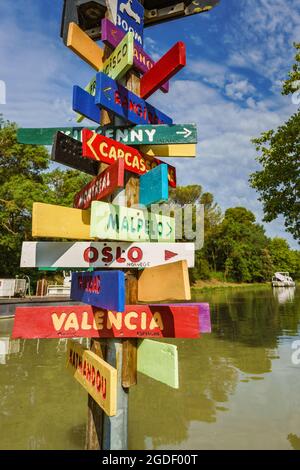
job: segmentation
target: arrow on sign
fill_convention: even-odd
[[[191,137],[189,136],[193,133],[189,130],[190,129],[184,128],[184,131],[177,131],[176,134],[181,135],[185,136],[183,137],[186,138]]]
[[[170,252],[172,251],[165,250],[165,260],[167,261],[174,257],[178,255],[178,253]]]

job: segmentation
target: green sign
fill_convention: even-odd
[[[109,57],[103,64],[103,72],[111,78],[115,80],[122,78],[133,65],[134,45],[134,37],[132,32],[129,32],[119,44]]]
[[[109,127],[104,129],[100,127],[84,127],[122,143],[133,146],[144,145],[195,144],[197,143],[197,131],[196,124],[183,124],[181,125],[140,125],[132,127]],[[81,134],[83,127],[63,127],[59,128],[30,128],[18,129],[17,134],[18,143],[37,145],[52,145],[56,133],[60,131],[76,139],[81,141]]]
[[[164,242],[175,242],[175,219],[170,217],[147,212],[147,210],[142,210],[134,209],[102,202],[94,201],[91,207],[91,229],[90,234],[91,238],[96,238],[104,240],[136,241],[145,242],[153,241]]]

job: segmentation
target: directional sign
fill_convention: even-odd
[[[116,162],[119,158],[125,160],[125,170],[139,175],[143,175],[152,169],[163,163],[161,160],[155,159],[141,155],[138,150],[115,141],[107,137],[94,133],[87,129],[82,131],[82,154],[84,157],[110,164]],[[176,169],[168,164],[168,177],[170,186],[176,187]]]
[[[101,37],[102,41],[109,47],[115,48],[124,37],[126,33],[111,22],[106,18],[102,20],[101,27]],[[134,42],[134,50],[133,65],[136,70],[142,73],[148,72],[153,66],[155,62],[143,49],[135,40]],[[161,90],[166,94],[169,90],[169,83],[167,82],[161,86]]]
[[[117,412],[117,370],[107,363],[93,352],[85,349],[77,342],[69,340],[67,350],[67,367],[74,377],[92,397],[105,412],[109,416],[115,416]]]
[[[191,300],[191,295],[188,268],[186,261],[178,261],[166,266],[160,266],[152,268],[147,268],[142,271],[139,277],[138,284],[138,301],[143,302],[152,302],[184,300]]]
[[[141,152],[149,156],[173,157],[184,157],[182,158],[190,157],[194,158],[196,155],[196,144],[180,144],[178,145],[142,145],[138,148],[140,148]]]
[[[173,123],[172,119],[124,87],[113,80],[103,73],[99,72],[96,79],[96,93],[95,102],[97,105],[115,113],[120,117],[135,124],[171,124]]]
[[[122,78],[133,65],[133,46],[134,42],[133,37],[133,33],[129,32],[120,42],[116,48],[103,65],[103,72],[114,80]]]
[[[186,260],[189,267],[194,267],[195,247],[193,243],[131,243],[119,242],[118,243],[108,242],[24,242],[22,246],[21,265],[22,268],[46,268],[115,268],[119,269],[130,268],[141,268],[165,265],[181,260]]]
[[[90,94],[90,95],[95,96],[96,90],[96,76],[93,77],[93,78],[85,88],[85,91]],[[76,121],[80,123],[81,122],[84,120],[85,116],[80,114],[78,114]]]
[[[72,273],[71,293],[70,298],[73,300],[79,301],[93,306],[111,310],[115,310],[118,312],[124,312],[125,308],[125,274],[121,271],[96,271],[91,272]]]
[[[76,54],[83,60],[86,62],[97,71],[99,71],[103,69],[104,50],[99,47],[96,42],[95,42],[75,23],[70,23],[67,42],[67,46]]]
[[[141,205],[150,206],[151,204],[163,202],[168,200],[169,196],[168,173],[168,169],[167,165],[163,164],[158,166],[149,172],[144,175],[140,177],[140,181],[139,202]]]
[[[177,346],[146,339],[139,341],[137,355],[137,370],[153,379],[163,383],[173,388],[178,389],[179,387],[179,375],[178,352]]]
[[[160,88],[162,84],[171,79],[175,75],[184,67],[186,66],[186,48],[184,42],[178,42],[153,66],[151,70],[146,73],[141,79],[140,84],[140,94],[141,98],[146,99],[151,96],[154,92]]]
[[[144,16],[144,8],[138,0],[107,0],[112,13],[114,21],[124,32],[133,31],[135,40],[140,44],[143,45]]]
[[[72,239],[89,240],[90,238],[90,210],[82,210],[59,206],[40,203],[33,203],[32,220],[32,237],[47,237]]]
[[[95,103],[95,97],[90,94],[86,91],[78,86],[73,86],[73,110],[78,113],[91,120],[99,124],[101,119],[101,110]]]
[[[66,135],[61,132],[57,132],[52,150],[51,157],[53,161],[83,172],[93,176],[98,175],[100,166],[98,162],[89,160],[82,157],[82,144],[78,141]]]
[[[91,229],[90,234],[91,238],[95,238],[109,240],[138,241],[144,241],[175,242],[175,219],[173,218],[153,213],[149,213],[145,210],[139,210],[97,201],[92,203],[91,210]]]
[[[135,146],[140,145],[150,145],[151,143],[154,152],[154,145],[177,144],[193,144],[197,143],[197,129],[195,124],[184,124],[182,125],[155,125],[145,126],[143,125],[131,127],[84,127],[88,129],[127,145]],[[62,127],[60,128],[22,128],[17,130],[17,139],[19,143],[35,145],[52,145],[55,134],[59,131],[77,140],[82,141],[82,133],[83,127]]]
[[[63,306],[44,306],[16,307],[12,338],[33,339],[56,338],[158,338],[199,338],[199,304],[193,305],[188,304],[182,305],[172,304],[170,305],[126,305],[124,313],[95,308],[89,305]]]
[[[89,209],[91,205],[92,201],[99,200],[103,199],[108,196],[117,189],[124,187],[124,178],[125,174],[124,169],[124,160],[120,159],[117,162],[110,166],[94,179],[84,187],[81,191],[77,193],[74,199],[74,208],[81,209]]]
[[[210,311],[210,307],[208,303],[199,303],[179,304],[179,303],[175,305],[181,306],[183,307],[187,305],[191,306],[196,307],[199,309],[200,331],[202,333],[211,333],[212,330],[211,325]]]

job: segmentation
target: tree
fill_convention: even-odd
[[[263,133],[260,138],[252,139],[258,153],[257,161],[261,164],[262,169],[250,175],[250,185],[259,192],[260,196],[259,200],[263,203],[264,217],[265,222],[269,222],[275,219],[280,215],[284,216],[286,229],[292,234],[295,239],[300,240],[300,138],[300,114],[299,109],[286,123],[275,131],[271,130]],[[296,45],[297,53],[295,57],[296,61],[290,74],[283,86],[282,94],[289,94],[295,91],[294,85],[296,81],[300,80],[300,44]]]

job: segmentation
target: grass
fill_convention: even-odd
[[[212,279],[210,280],[199,280],[192,286],[192,290],[194,291],[201,292],[215,289],[234,288],[243,288],[264,287],[270,287],[271,283],[270,282],[260,283],[241,283],[221,281],[217,279]]]

